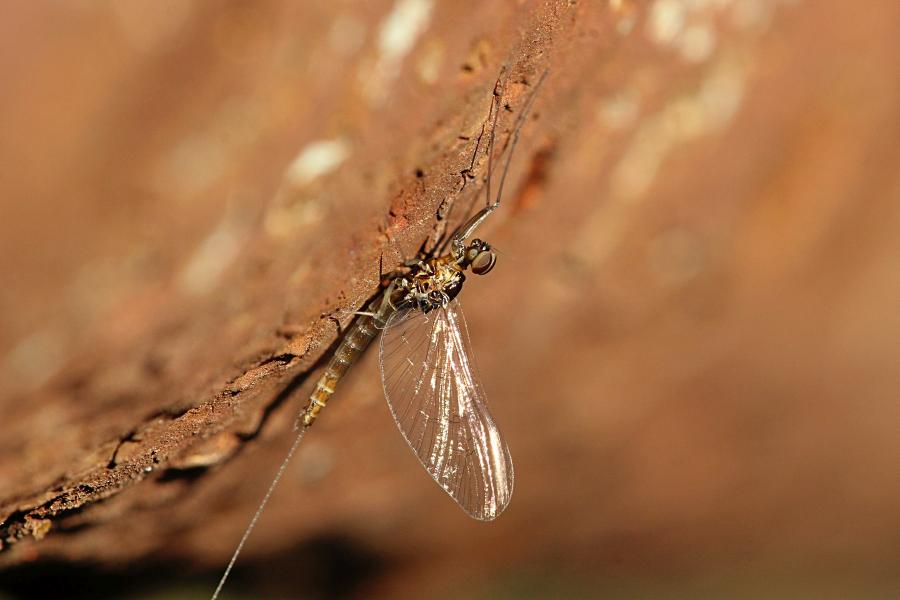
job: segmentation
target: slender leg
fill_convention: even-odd
[[[490,198],[491,168],[491,159],[496,128],[499,115],[499,101],[502,96],[503,84],[503,75],[506,70],[506,65],[504,65],[492,91],[491,102],[489,108],[488,118],[482,125],[469,167],[462,171],[463,184],[460,193],[464,187],[469,177],[474,178],[473,171],[486,130],[487,122],[491,122],[487,147],[489,165],[487,181],[487,197]],[[441,255],[445,253],[447,244],[459,232],[459,225],[448,233],[445,227],[435,244],[434,254]],[[454,202],[443,216],[444,220],[448,221],[456,205]],[[470,212],[476,197],[472,196],[465,211],[467,216]]]
[[[472,217],[456,231],[451,241],[453,253],[461,253],[464,248],[464,242],[490,214],[500,206],[504,186],[514,151],[519,139],[521,129],[530,111],[537,94],[547,75],[548,71],[545,70],[538,81],[520,114],[515,121],[512,135],[508,143],[508,151],[501,176],[495,201],[491,204],[490,197],[490,182],[492,175],[492,164],[494,133],[493,127],[491,132],[488,164],[487,205]]]
[[[490,205],[492,177],[493,173],[493,159],[496,129],[501,106],[500,102],[505,85],[503,76],[506,71],[506,65],[504,65],[492,91],[491,104],[489,110],[489,118],[491,122],[491,127],[488,133],[487,153],[488,157],[488,171],[486,179],[486,206]],[[452,243],[454,252],[458,252],[456,241],[463,226],[461,225],[454,229],[450,236],[446,237],[442,236],[440,243],[437,247],[437,255],[445,254],[447,245]],[[466,212],[468,215],[475,200],[474,196]],[[482,126],[482,137],[484,133],[484,126]]]
[[[531,110],[534,101],[549,71],[545,70],[541,75],[517,120],[514,126],[514,130],[498,188],[497,197],[494,206],[499,206],[502,196],[503,187],[507,176],[512,156],[519,139],[520,133],[525,121]]]

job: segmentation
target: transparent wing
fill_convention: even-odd
[[[513,466],[508,449],[488,410],[484,393],[478,379],[466,324],[460,305],[455,299],[445,309],[437,309],[426,314],[416,309],[399,310],[389,320],[382,334],[380,358],[385,395],[396,422],[406,440],[425,468],[442,488],[474,519],[493,520],[507,507],[513,491]]]

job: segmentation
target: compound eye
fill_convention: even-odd
[[[486,274],[494,267],[497,258],[495,253],[489,250],[485,250],[477,254],[477,256],[471,262],[471,267],[474,274],[481,275]]]

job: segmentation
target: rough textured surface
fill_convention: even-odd
[[[194,3],[154,12],[133,3],[18,6],[0,22],[4,92],[0,97],[0,276],[0,524],[2,583],[19,595],[30,574],[65,563],[141,573],[120,581],[123,589],[152,576],[134,565],[159,565],[160,572],[222,567],[280,460],[320,358],[376,286],[380,261],[390,269],[443,226],[439,213],[458,218],[477,198],[485,165],[476,147],[500,66],[509,65],[501,142],[537,75],[551,69],[514,160],[504,205],[484,234],[503,254],[491,276],[469,282],[463,294],[484,383],[517,465],[516,493],[510,510],[491,526],[469,522],[428,479],[405,447],[383,403],[373,354],[356,367],[304,444],[246,551],[244,578],[275,595],[299,589],[391,595],[527,589],[530,581],[550,582],[548,595],[588,593],[627,581],[703,575],[715,585],[757,588],[760,572],[784,590],[852,589],[876,595],[897,584],[893,551],[900,536],[897,422],[900,257],[900,80],[896,76],[900,6],[887,0],[866,4],[766,0],[454,3],[407,0],[354,3]]]

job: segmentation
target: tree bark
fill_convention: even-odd
[[[307,438],[246,553],[269,556],[323,532],[343,531],[387,556],[411,557],[422,546],[435,550],[415,563],[422,578],[447,557],[473,551],[483,561],[468,572],[560,554],[581,557],[586,570],[611,562],[705,565],[709,553],[740,562],[744,543],[810,561],[833,559],[884,566],[899,529],[894,436],[897,338],[900,86],[896,73],[898,4],[884,0],[860,8],[844,2],[602,2],[436,3],[424,0],[317,6],[272,0],[247,4],[193,3],[165,14],[128,7],[20,6],[0,26],[14,53],[0,53],[6,84],[0,103],[2,186],[0,333],[0,533],[2,566],[48,558],[116,565],[152,557],[223,566],[290,441],[290,431],[328,349],[389,271],[481,202],[486,168],[483,131],[496,82],[503,72],[499,150],[540,73],[550,71],[512,162],[505,198],[483,234],[502,252],[496,270],[483,279],[470,278],[462,295],[493,409],[520,468],[513,508],[488,530],[464,522],[411,458],[384,408],[374,355],[355,367]],[[836,519],[846,526],[822,535]]]

